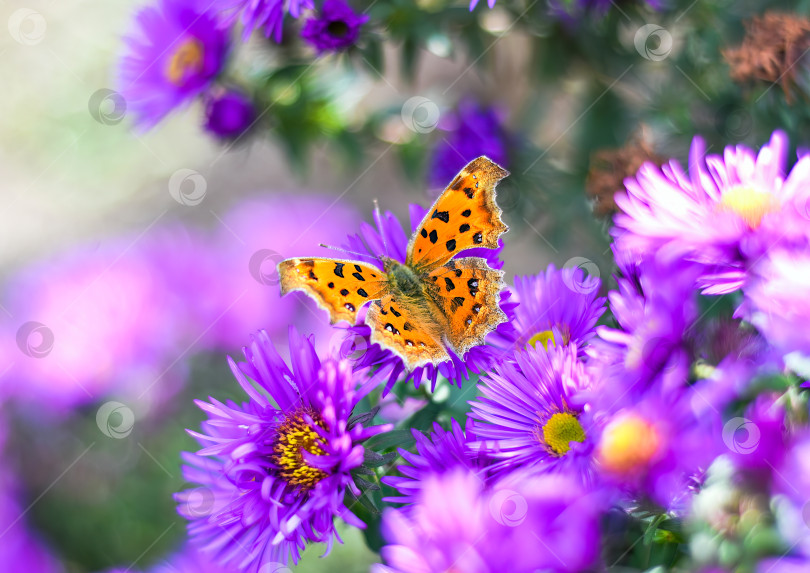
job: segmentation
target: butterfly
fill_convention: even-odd
[[[364,322],[371,328],[371,342],[388,349],[400,357],[408,369],[448,360],[450,351],[461,357],[472,347],[483,344],[485,337],[507,318],[499,306],[504,271],[492,270],[484,258],[455,256],[465,250],[476,247],[497,248],[499,237],[509,228],[501,221],[501,211],[495,201],[497,183],[510,173],[482,155],[464,167],[437,199],[425,216],[409,241],[404,264],[387,256],[378,257],[383,269],[363,262],[324,258],[291,258],[278,263],[282,296],[291,291],[303,291],[329,313],[332,325],[343,320],[355,325],[360,307],[370,303]]]

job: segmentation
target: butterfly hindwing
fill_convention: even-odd
[[[501,211],[495,202],[495,188],[498,181],[507,176],[508,172],[487,158],[482,156],[472,161],[464,167],[440,196],[425,216],[409,243],[407,263],[417,271],[429,271],[447,262],[460,251],[475,247],[497,248],[499,236],[508,229],[501,219]]]
[[[398,300],[394,295],[385,295],[381,300],[373,302],[366,315],[366,324],[371,327],[371,343],[377,343],[400,356],[409,370],[432,362],[437,363],[448,359],[449,357],[441,341],[441,328],[433,316],[413,301]]]
[[[507,317],[500,308],[500,293],[504,285],[502,278],[504,272],[491,269],[483,258],[467,257],[449,261],[444,265],[430,272],[426,281],[428,296],[441,311],[446,319],[446,324],[443,328],[444,335],[448,343],[458,355],[462,355],[475,346],[483,344],[486,336],[500,324],[507,321]]]
[[[292,258],[279,263],[278,271],[281,282],[281,294],[296,290],[302,291],[311,297],[330,314],[331,324],[344,320],[352,324],[356,323],[357,313],[364,304],[372,300],[378,299],[387,294],[389,289],[386,275],[377,268],[367,264],[344,260],[320,258]]]

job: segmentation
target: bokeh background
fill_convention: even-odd
[[[482,153],[494,154],[514,175],[502,183],[499,200],[510,228],[503,253],[507,277],[538,272],[549,264],[581,267],[607,280],[613,269],[607,231],[612,193],[642,161],[685,156],[692,135],[701,134],[714,146],[741,141],[758,148],[776,126],[787,131],[795,145],[807,143],[806,52],[788,53],[773,39],[778,83],[735,77],[724,52],[743,43],[746,20],[776,6],[771,2],[610,3],[592,13],[551,17],[546,2],[501,2],[492,10],[435,0],[356,3],[378,23],[353,53],[318,58],[255,37],[238,49],[241,68],[278,71],[266,84],[274,124],[229,145],[205,134],[200,103],[181,110],[148,132],[135,130],[125,110],[116,108],[116,65],[139,2],[5,0],[0,7],[0,70],[5,81],[0,94],[0,172],[3,176],[0,206],[0,400],[0,571],[104,571],[114,567],[145,570],[183,545],[184,527],[170,495],[183,488],[179,452],[196,448],[184,429],[196,427],[202,418],[193,398],[239,398],[225,362],[260,327],[283,341],[290,323],[315,334],[323,349],[335,344],[324,314],[301,298],[280,299],[273,265],[282,257],[317,253],[319,242],[337,245],[372,217],[373,201],[407,221],[409,203],[428,204],[466,161]],[[345,545],[336,547],[328,562],[317,559],[324,548],[312,547],[295,571],[365,571],[377,558],[357,531],[344,531]],[[315,61],[299,77],[287,62]],[[781,6],[799,15],[809,9],[807,1]],[[284,34],[295,37],[295,23]]]

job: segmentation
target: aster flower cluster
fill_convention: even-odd
[[[779,132],[757,153],[736,145],[720,156],[703,156],[699,139],[694,145],[688,174],[674,161],[660,167],[645,163],[616,198],[615,238],[616,286],[604,298],[602,281],[577,267],[550,267],[534,276],[516,278],[499,301],[509,320],[464,356],[408,371],[399,356],[371,341],[367,326],[336,327],[352,349],[341,344],[321,359],[310,341],[291,331],[289,366],[262,333],[245,350],[246,363],[230,365],[249,402],[198,402],[209,418],[195,435],[203,449],[185,457],[185,478],[198,486],[177,494],[180,513],[188,519],[192,544],[219,561],[255,573],[263,565],[296,562],[308,542],[334,543],[338,521],[360,528],[382,527],[379,571],[585,571],[617,567],[634,571],[643,555],[675,560],[687,570],[732,570],[743,565],[810,566],[807,526],[801,523],[810,494],[807,472],[810,412],[804,387],[808,350],[799,321],[805,319],[806,261],[810,246],[802,203],[808,170],[804,155],[787,171],[785,138]],[[365,224],[343,246],[373,265],[382,255],[404,260],[407,234],[392,213],[375,214],[375,226]],[[437,419],[443,393],[455,385],[468,392],[469,407]],[[384,427],[371,407],[387,394],[411,405]],[[493,268],[501,267],[500,248],[480,251]],[[412,229],[425,210],[412,205]],[[209,499],[201,512],[192,500]],[[722,312],[707,311],[723,301]]]

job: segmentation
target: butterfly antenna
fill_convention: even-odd
[[[377,199],[375,197],[374,201],[374,216],[375,222],[378,228],[383,244],[385,255],[386,257],[390,257],[390,255],[382,222],[382,218],[381,213]]]
[[[361,253],[338,247],[321,243],[319,246],[329,249],[342,252],[351,255],[358,257],[365,258],[370,256],[374,257],[368,253]]]

